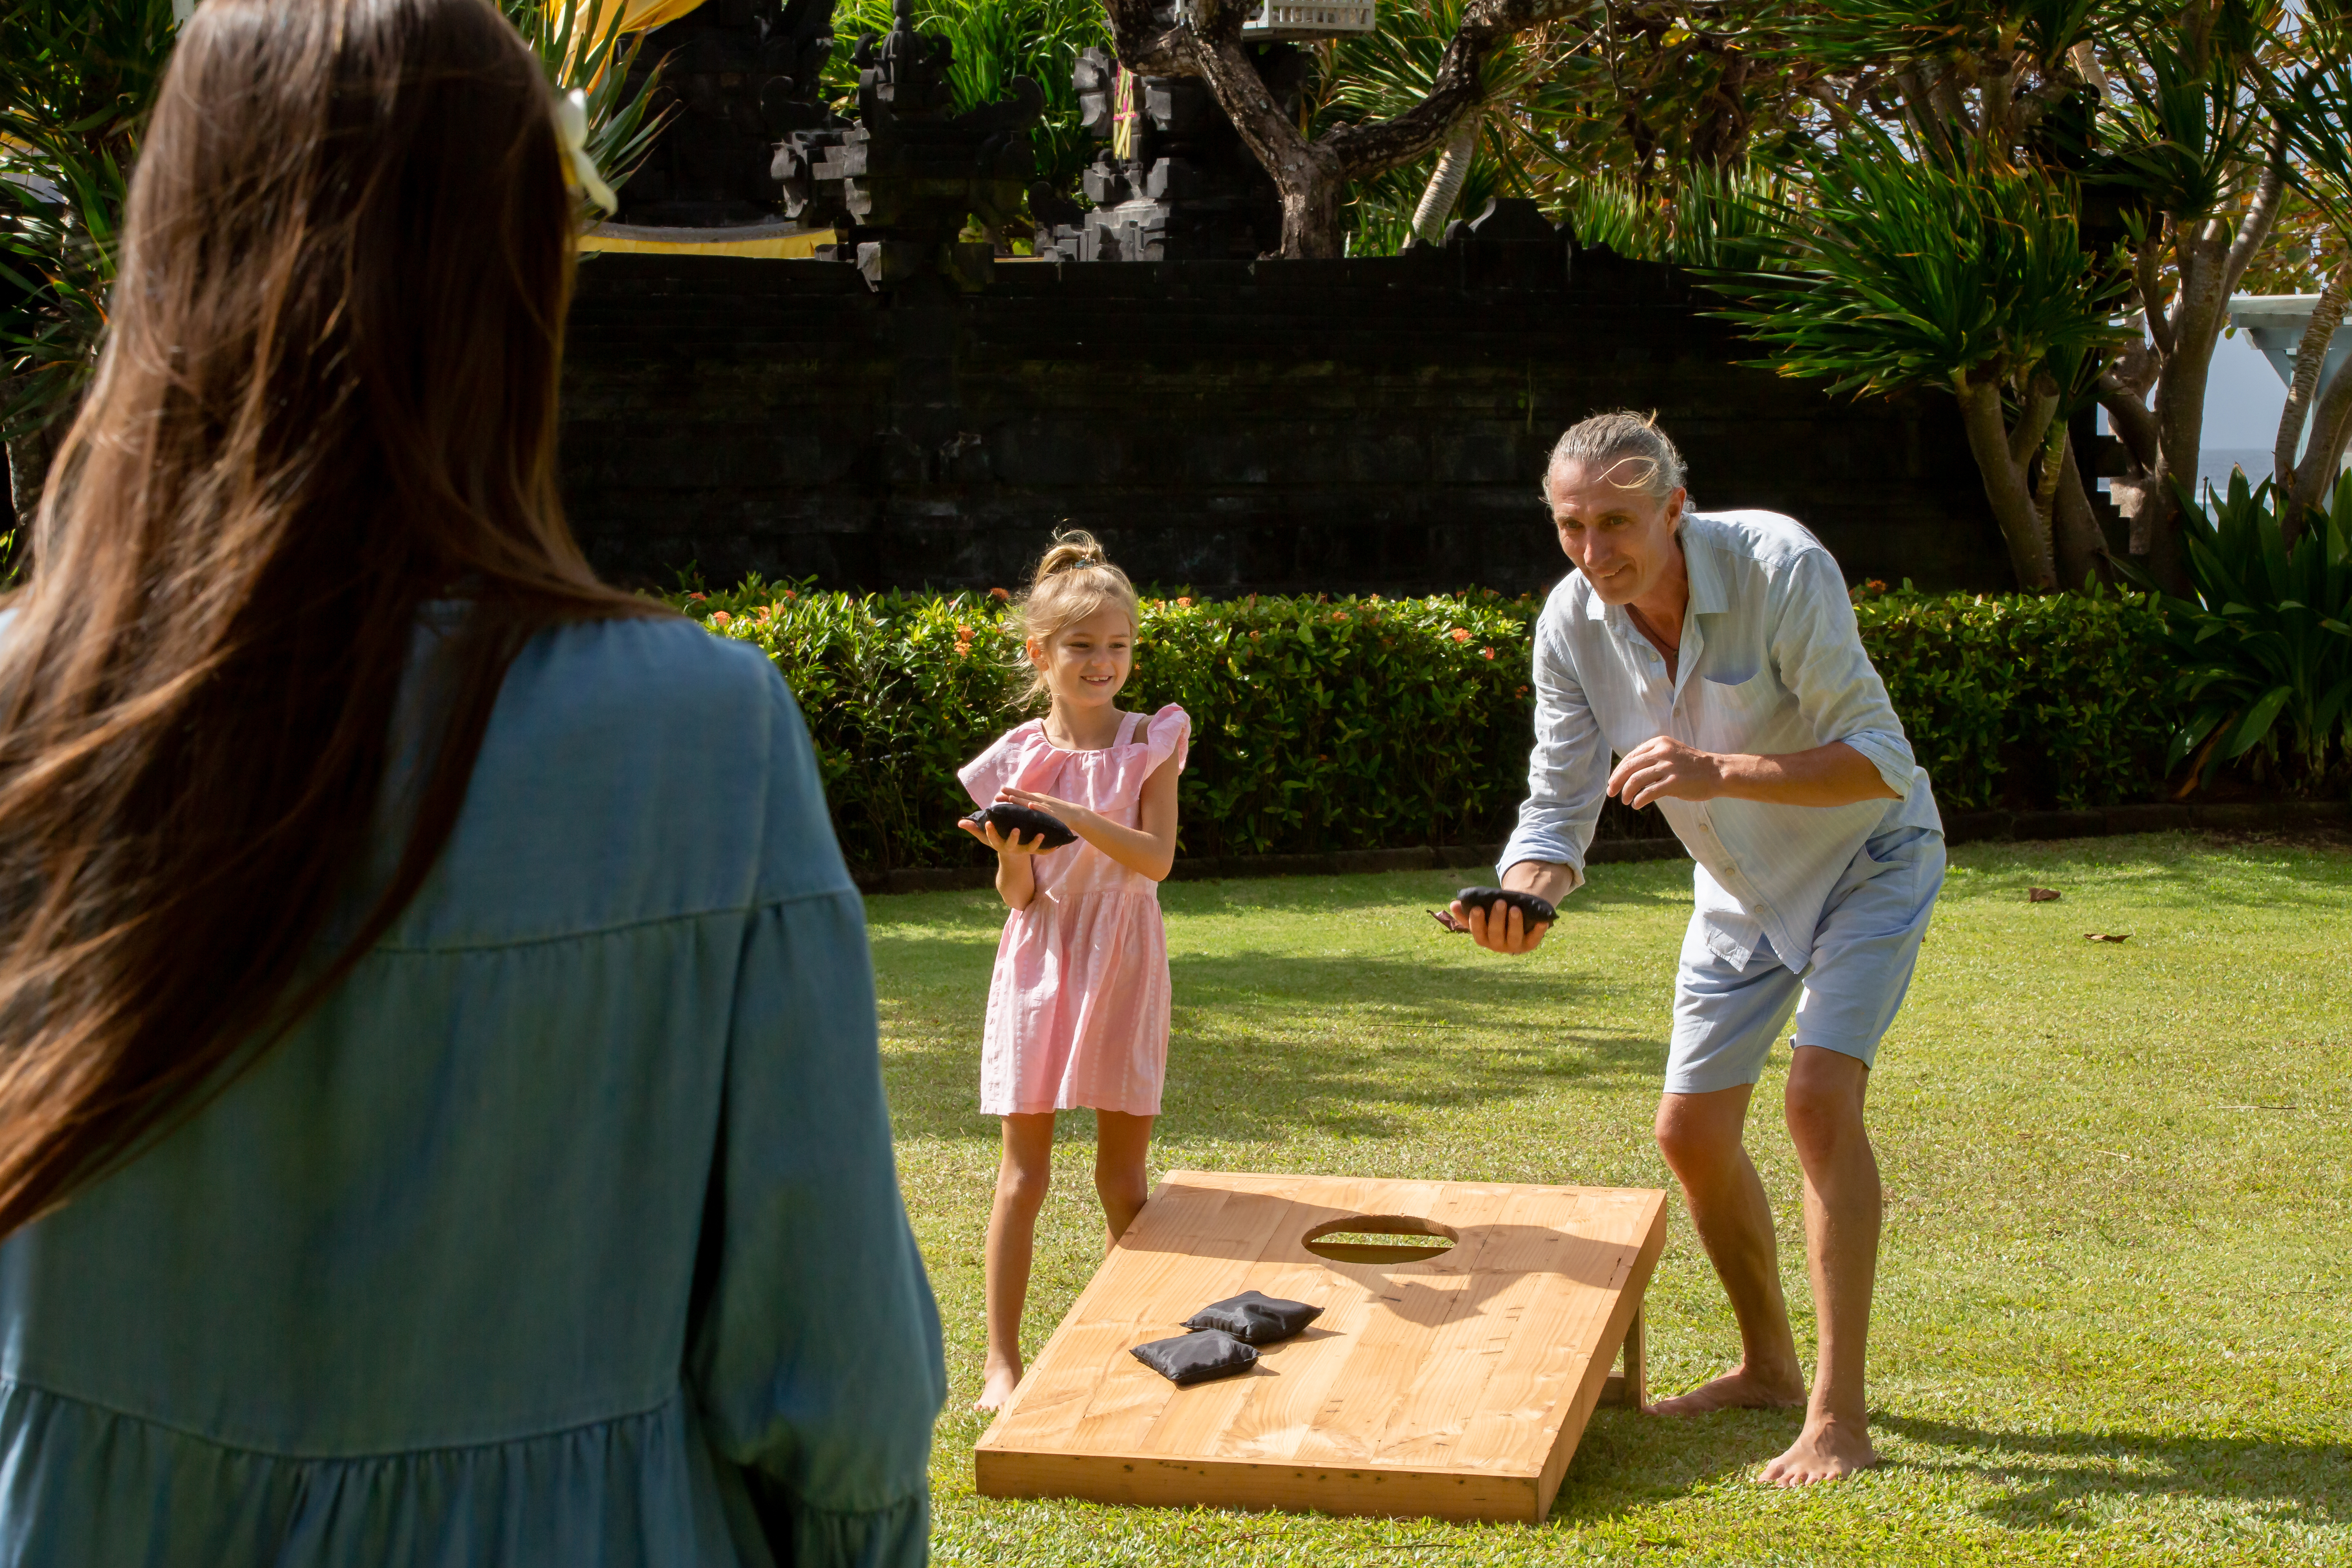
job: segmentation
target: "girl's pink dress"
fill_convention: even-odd
[[[1085,1108],[1141,1115],[1159,1114],[1171,1018],[1170,971],[1156,881],[1122,867],[1084,839],[1034,858],[1036,893],[1026,909],[1009,911],[990,991],[982,1050],[981,1110],[992,1116]],[[1114,745],[1100,751],[1066,751],[1046,740],[1041,720],[1011,730],[958,774],[976,803],[988,805],[1008,785],[1080,804],[1125,826],[1137,826],[1144,781],[1171,756],[1183,768],[1191,722],[1181,709],[1171,704],[1150,717],[1126,715]]]

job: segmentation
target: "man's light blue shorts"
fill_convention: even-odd
[[[1742,970],[1707,947],[1701,921],[1695,915],[1681,951],[1665,1093],[1706,1093],[1757,1081],[1781,1027],[1795,1010],[1794,1045],[1823,1047],[1871,1063],[1907,991],[1947,865],[1943,836],[1932,830],[1906,826],[1874,837],[1857,852],[1824,907],[1810,968],[1801,977],[1790,972],[1764,937]]]

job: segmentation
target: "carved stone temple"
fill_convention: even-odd
[[[787,216],[808,226],[831,225],[841,236],[827,259],[852,260],[876,289],[934,268],[978,285],[992,260],[992,241],[958,242],[971,217],[991,231],[1013,224],[1035,163],[1027,133],[1042,115],[1043,94],[1032,79],[1015,77],[1013,99],[955,113],[950,82],[952,45],[915,30],[911,0],[897,0],[894,28],[887,37],[864,36],[854,57],[859,70],[856,121],[794,131],[775,148],[771,166]]]

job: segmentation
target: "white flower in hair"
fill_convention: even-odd
[[[581,190],[608,215],[617,212],[617,199],[603,178],[586,147],[588,125],[584,91],[574,89],[556,99],[555,120],[560,141],[566,156],[566,186]]]

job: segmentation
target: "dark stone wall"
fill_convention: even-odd
[[[1737,363],[1752,354],[1669,269],[1557,247],[1507,246],[1344,262],[996,263],[985,287],[965,292],[929,277],[875,294],[850,265],[608,254],[583,264],[570,327],[563,456],[572,522],[599,570],[623,580],[667,584],[690,562],[713,584],[754,572],[858,588],[1014,586],[1060,522],[1093,528],[1138,581],[1221,595],[1256,591],[1422,593],[1479,584],[1517,593],[1556,582],[1565,568],[1536,495],[1547,447],[1566,424],[1607,406],[1655,408],[1687,454],[1702,507],[1764,507],[1793,514],[1824,539],[1852,578],[1915,579],[1922,587],[2000,589],[2010,574],[1953,406],[1943,398],[1845,401]]]

